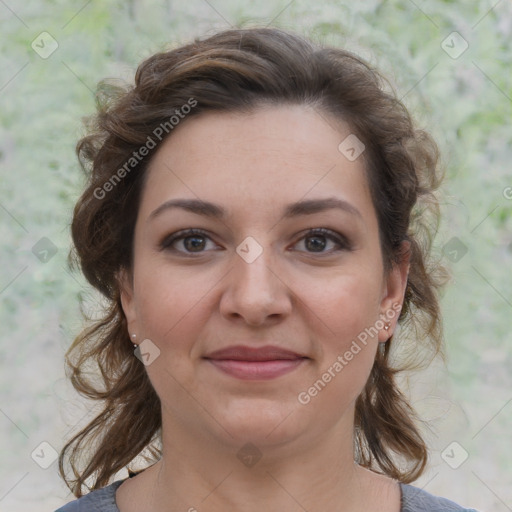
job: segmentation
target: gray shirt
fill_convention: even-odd
[[[406,484],[400,484],[401,490],[401,512],[478,512],[475,510],[462,507],[451,501],[441,497],[437,497],[419,488]],[[104,488],[90,492],[90,493],[59,508],[56,512],[120,512],[116,504],[115,496],[117,488],[122,484],[124,480],[120,480]]]

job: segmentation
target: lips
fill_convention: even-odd
[[[299,354],[288,350],[273,346],[268,346],[255,348],[244,346],[233,346],[225,349],[215,351],[206,356],[207,359],[220,360],[251,361],[291,360],[304,358],[305,356]]]
[[[292,371],[303,364],[308,358],[298,353],[277,347],[273,346],[268,346],[257,348],[253,348],[245,346],[234,346],[215,351],[207,355],[205,359],[223,373],[242,380],[263,380],[276,378]]]

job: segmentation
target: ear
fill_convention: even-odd
[[[130,336],[138,333],[137,326],[133,286],[133,274],[127,269],[122,268],[117,275],[117,279],[119,284],[120,296],[123,311],[126,317],[128,330]]]
[[[399,263],[394,263],[392,268],[384,278],[383,285],[383,293],[380,306],[381,316],[387,324],[389,321],[389,330],[382,329],[379,333],[379,342],[385,342],[392,336],[395,330],[402,306],[407,285],[410,263],[410,243],[403,240],[401,248],[401,259]]]

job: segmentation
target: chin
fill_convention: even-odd
[[[219,416],[226,419],[221,422],[226,429],[233,437],[230,437],[230,443],[234,440],[237,444],[250,442],[258,446],[273,446],[285,443],[299,436],[299,425],[298,418],[293,416],[297,411],[297,407],[289,403],[277,402],[275,400],[255,398],[250,399],[244,398],[233,403]]]

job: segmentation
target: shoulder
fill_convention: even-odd
[[[119,512],[116,502],[116,490],[125,480],[119,480],[108,486],[91,492],[86,495],[67,504],[55,511],[56,512]]]
[[[478,512],[473,509],[465,508],[445,498],[435,496],[419,488],[406,484],[400,484],[402,493],[402,503],[401,512]]]

